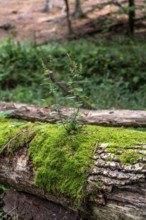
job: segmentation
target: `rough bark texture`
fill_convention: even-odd
[[[141,145],[133,147],[133,151],[140,153],[142,155],[135,165],[125,165],[121,164],[114,154],[110,153],[106,153],[105,151],[108,146],[107,144],[103,144],[99,146],[94,155],[94,166],[88,177],[87,183],[85,191],[87,192],[91,192],[84,202],[86,203],[86,208],[83,212],[83,217],[87,210],[88,212],[87,219],[94,219],[111,220],[115,219],[120,220],[124,219],[125,220],[146,220],[146,159],[142,156],[146,154],[146,145]],[[35,171],[32,165],[31,161],[27,155],[27,147],[25,147],[15,152],[13,156],[4,156],[4,155],[0,157],[0,184],[4,184],[13,187],[19,191],[21,191],[36,195],[41,198],[43,198],[67,208],[68,207],[66,216],[64,213],[60,219],[77,219],[77,210],[72,208],[71,207],[71,203],[63,198],[58,198],[53,195],[44,192],[44,190],[36,186],[34,181]],[[20,200],[20,193],[15,199],[18,205],[17,210],[20,210],[19,206],[22,207],[22,203],[17,202]],[[7,195],[6,200],[11,207],[12,202],[9,201],[9,195]],[[29,198],[26,194],[26,207],[28,204]],[[109,156],[113,159],[112,162],[106,160]],[[54,211],[52,210],[48,216],[49,217],[45,219],[50,219],[50,217]],[[25,197],[22,193],[22,202]],[[32,204],[32,211],[35,205],[36,204]],[[40,218],[34,217],[34,219],[42,219]],[[72,212],[68,211],[72,209]],[[30,219],[29,217],[24,219]],[[8,208],[5,209],[7,212]]]
[[[45,192],[44,190],[40,188],[35,185],[35,171],[34,167],[33,167],[30,159],[27,154],[27,147],[25,147],[15,152],[13,156],[8,156],[10,157],[5,156],[1,156],[0,159],[0,184],[2,184],[6,185],[10,187],[13,187],[19,191],[23,191],[37,196],[62,205],[67,207],[69,204],[62,198],[58,199],[58,198]]]
[[[119,220],[142,220],[146,219],[146,159],[142,156],[140,160],[134,165],[125,165],[121,164],[117,158],[111,153],[106,153],[105,150],[107,146],[104,144],[100,146],[100,150],[97,150],[94,157],[95,162],[94,163],[94,168],[92,174],[89,175],[88,182],[89,183],[88,188],[96,186],[95,190],[98,186],[101,190],[93,196],[93,202],[90,206],[93,215],[96,219]],[[131,149],[144,155],[146,154],[146,145],[140,146],[136,146]],[[111,162],[106,160],[109,156],[114,160]],[[143,150],[139,150],[142,146]]]
[[[88,177],[84,189],[85,196],[82,207],[75,207],[72,199],[70,199],[64,195],[61,197],[55,194],[48,193],[43,189],[39,187],[35,184],[35,179],[36,171],[28,154],[29,142],[25,141],[22,147],[14,151],[12,155],[8,155],[5,150],[1,151],[0,158],[0,183],[29,194],[27,194],[12,192],[8,192],[4,198],[5,203],[4,210],[9,212],[12,207],[12,202],[9,198],[14,196],[14,200],[17,207],[17,215],[26,217],[19,219],[33,219],[38,219],[42,220],[46,214],[46,219],[82,219],[123,220],[146,220],[146,143],[140,144],[133,146],[127,146],[115,147],[113,151],[109,150],[110,145],[107,143],[100,144],[97,139],[94,154],[91,158],[91,163],[93,163],[88,174]],[[81,110],[82,118],[82,122],[90,124],[111,125],[120,126],[118,125],[131,126],[136,126],[140,125],[144,127],[146,126],[146,111],[130,111],[126,110],[120,111],[95,111]],[[16,118],[26,119],[32,121],[49,121],[54,122],[60,119],[60,114],[62,118],[69,118],[77,109],[66,108],[62,108],[59,114],[50,108],[36,107],[32,105],[9,103],[2,102],[4,103],[0,103],[0,111],[13,110],[13,117]],[[128,151],[132,153],[132,158],[134,154],[138,156],[132,165],[127,165],[123,163],[119,156]],[[21,210],[24,203],[28,213],[23,213]],[[126,136],[129,138],[134,138],[134,136]],[[31,207],[27,208],[29,203]],[[42,213],[38,211],[42,209]],[[31,139],[35,138],[33,135]],[[47,206],[50,208],[47,210]]]
[[[146,127],[146,111],[142,111],[122,110],[87,110],[81,109],[80,111],[81,115],[80,119],[83,123],[88,124],[100,125],[109,126],[114,126],[135,127]],[[60,120],[60,115],[62,119],[66,119],[70,117],[71,117],[71,115],[77,111],[77,109],[71,108],[66,108],[64,107],[59,110],[59,113],[51,108],[52,107],[40,107],[32,105],[14,103],[0,102],[0,111],[11,110],[13,110],[12,117],[14,118],[23,119],[31,121],[53,122]]]

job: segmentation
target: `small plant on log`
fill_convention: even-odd
[[[70,134],[73,134],[77,132],[81,129],[82,129],[83,125],[80,121],[81,118],[80,109],[82,107],[90,109],[92,108],[92,106],[85,95],[83,94],[82,83],[85,83],[85,80],[82,79],[82,65],[78,65],[71,59],[69,55],[68,54],[69,68],[69,75],[68,80],[69,81],[65,82],[64,81],[59,79],[57,75],[54,71],[48,69],[44,63],[42,63],[43,69],[46,77],[45,81],[46,80],[45,84],[49,85],[50,93],[54,98],[54,104],[52,107],[57,113],[60,119],[59,123],[58,121],[59,127],[64,127],[66,131]],[[76,107],[77,109],[71,116],[70,118],[66,119],[62,119],[61,112],[60,114],[61,103],[56,102],[59,91],[61,91],[62,95],[62,103],[64,104],[67,99],[71,102],[69,103],[73,103],[73,107]],[[52,60],[51,58],[51,62],[53,62]]]

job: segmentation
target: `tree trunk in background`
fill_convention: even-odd
[[[51,11],[52,7],[52,3],[51,0],[45,0],[45,5],[44,12],[48,12]]]
[[[134,32],[135,18],[135,7],[134,9],[135,5],[135,0],[129,0],[129,15],[128,28],[128,32],[129,36],[133,36]]]
[[[72,34],[73,33],[72,22],[71,24],[70,12],[68,0],[64,0],[66,8],[66,15],[68,28],[69,34]]]
[[[82,18],[84,15],[83,10],[82,12],[81,4],[80,0],[75,0],[75,4],[74,17],[77,18]]]

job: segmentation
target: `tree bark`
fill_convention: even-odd
[[[91,182],[96,183],[101,182],[102,187],[99,189],[101,190],[97,195],[96,202],[94,201],[91,206],[92,214],[94,216],[98,219],[117,220],[144,220],[146,217],[146,159],[142,156],[138,163],[134,165],[124,165],[119,162],[112,152],[110,155],[105,152],[107,146],[104,144],[100,146],[100,149],[96,151],[94,158],[95,159],[93,172],[89,176],[88,181],[91,185]],[[135,152],[140,152],[139,146],[134,146],[130,148]],[[114,158],[112,162],[106,160],[109,157]],[[145,154],[146,152],[144,149],[143,153]],[[143,145],[145,149],[146,145]],[[142,162],[142,166],[139,164]]]
[[[80,0],[75,0],[75,4],[74,17],[77,18],[81,18],[86,16],[84,14],[81,7],[81,3]]]
[[[146,127],[146,111],[121,110],[88,110],[80,109],[80,121],[81,121],[86,124],[96,125],[111,126],[115,126],[134,127]],[[32,105],[24,104],[12,103],[4,102],[0,102],[0,111],[13,110],[12,114],[12,118],[22,119],[30,121],[34,121],[49,122],[54,123],[61,119],[66,119],[72,116],[72,114],[76,113],[77,109],[73,108],[66,108],[64,107],[60,108],[59,113],[51,108],[52,107],[41,107]]]
[[[146,160],[144,156],[146,153],[146,144],[130,147],[133,151],[141,154],[141,158],[133,165],[125,165],[121,164],[113,153],[106,153],[107,144],[101,144],[98,148],[94,153],[93,161],[94,165],[89,174],[87,179],[87,183],[83,193],[88,193],[88,195],[84,200],[85,206],[82,208],[81,217],[88,219],[117,220],[146,220]],[[56,204],[60,204],[62,206],[67,208],[67,210],[72,210],[74,214],[77,214],[80,209],[79,207],[73,207],[71,202],[65,198],[58,198],[58,196],[53,195],[46,193],[44,189],[39,188],[35,183],[34,179],[35,173],[35,169],[32,164],[31,160],[28,156],[27,152],[29,147],[24,146],[24,147],[14,152],[13,156],[0,155],[0,183],[16,189],[16,190],[26,192],[41,198],[44,198]],[[113,158],[113,162],[106,160],[109,156]],[[68,220],[71,218],[67,218]]]
[[[71,23],[70,10],[68,0],[64,0],[66,8],[66,16],[68,28],[69,34],[73,34],[72,21]]]
[[[45,192],[45,191],[37,186],[36,187],[35,180],[35,169],[32,164],[30,159],[28,156],[28,149],[29,148],[25,147],[15,152],[13,156],[9,157],[10,156],[0,156],[0,184],[6,185],[10,187],[13,187],[19,191],[21,191],[29,193],[37,196],[41,198],[47,199],[52,202],[54,202],[63,206],[66,207],[69,205],[69,200],[68,202],[63,198],[57,199],[59,198],[55,196]]]
[[[134,9],[135,5],[135,0],[130,0],[128,1],[129,5],[129,9],[128,18],[129,16],[128,21],[129,19],[128,24],[128,32],[129,36],[133,36],[134,32],[135,20],[135,7]]]

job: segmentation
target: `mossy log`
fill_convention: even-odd
[[[117,126],[130,127],[146,127],[146,111],[123,110],[90,110],[80,109],[80,121],[81,121],[85,124],[101,125],[106,126],[114,126],[119,127]],[[68,108],[64,107],[60,108],[59,113],[50,107],[41,107],[32,105],[4,102],[0,102],[0,111],[13,110],[12,115],[13,118],[22,119],[29,121],[35,121],[48,122],[55,123],[55,122],[60,120],[61,119],[66,119],[72,116],[77,110],[78,109],[72,108]]]
[[[119,128],[103,127],[90,125],[83,127],[77,134],[68,134],[64,128],[59,128],[55,125],[37,122],[33,123],[15,120],[6,120],[4,119],[0,121],[0,183],[20,191],[26,192],[48,200],[67,208],[75,213],[80,213],[81,218],[91,219],[114,220],[112,219],[123,220],[146,220],[146,135],[145,131],[141,131]]]

